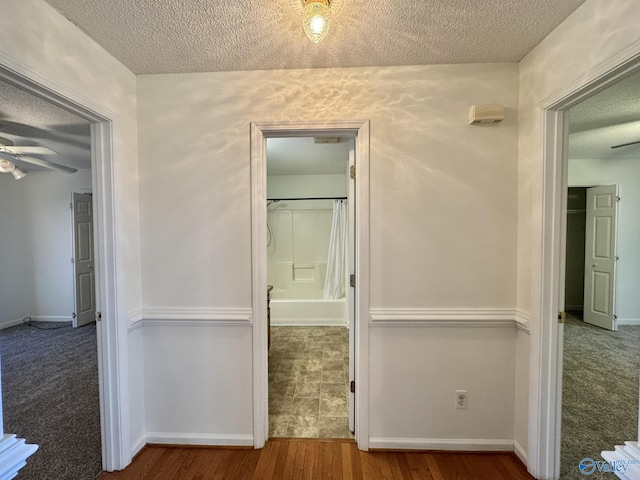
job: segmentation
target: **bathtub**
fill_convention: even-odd
[[[285,293],[275,289],[271,293],[270,310],[271,308],[271,326],[346,326],[348,315],[348,304],[346,298],[336,299],[293,299],[277,298]]]

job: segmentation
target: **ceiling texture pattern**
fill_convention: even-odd
[[[339,0],[340,7],[327,38],[317,45],[311,43],[304,34],[300,18],[290,3],[300,0],[191,0],[184,2],[172,0],[47,0],[50,4],[136,74],[178,73],[312,68],[507,62],[518,62],[585,0],[423,0],[402,2],[395,0]]]
[[[349,0],[333,0],[338,11],[327,38],[317,45],[307,40],[301,25],[299,0],[238,1],[208,0],[47,0],[47,2],[136,74],[153,74],[311,68],[343,68],[363,66],[395,66],[519,61],[585,0],[419,0],[414,2]],[[90,136],[87,122],[7,85],[0,84],[0,135],[18,145],[42,145],[60,153],[59,163],[77,168],[88,168],[90,164]],[[600,157],[611,158],[640,150],[639,146],[610,150],[611,145],[640,139],[640,74],[636,74],[574,108],[570,111],[570,152],[574,158]],[[275,162],[272,173],[290,170]],[[323,145],[317,151],[341,147],[345,145]],[[26,170],[38,168],[25,165]]]

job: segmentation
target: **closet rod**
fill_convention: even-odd
[[[287,201],[310,200],[346,200],[349,198],[345,197],[305,197],[303,198],[267,198],[267,201],[272,201],[276,202],[283,201]]]

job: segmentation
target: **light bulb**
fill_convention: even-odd
[[[303,11],[303,27],[307,36],[312,42],[317,44],[325,37],[329,30],[331,13],[328,0],[308,0]]]
[[[6,160],[2,159],[1,161],[0,159],[0,172],[4,173],[8,173],[12,171],[16,168],[14,163],[8,160]]]

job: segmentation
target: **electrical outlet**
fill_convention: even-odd
[[[456,390],[455,399],[455,404],[457,409],[466,409],[468,405],[468,392],[465,390]]]

